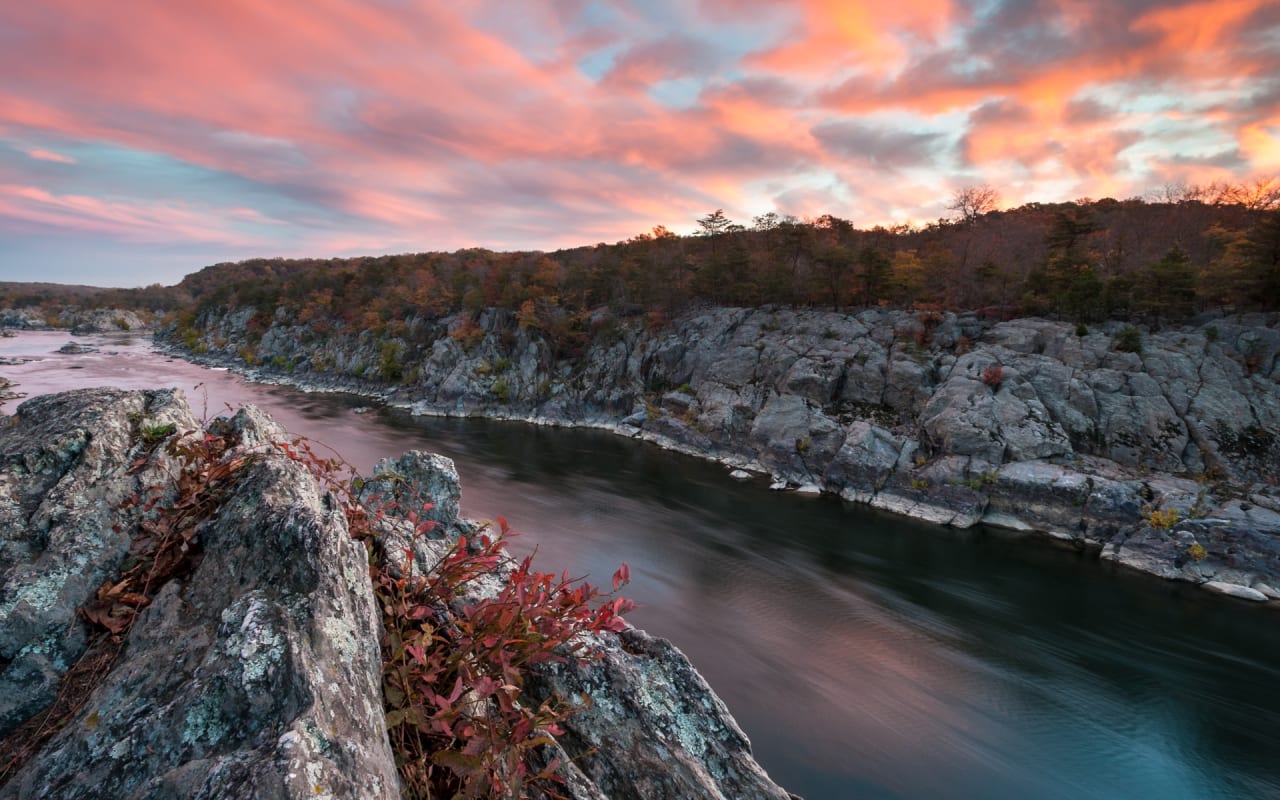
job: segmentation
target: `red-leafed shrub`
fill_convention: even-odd
[[[622,618],[635,604],[615,593],[631,579],[625,563],[614,573],[609,593],[588,582],[533,570],[531,556],[517,563],[506,553],[506,538],[512,534],[503,518],[498,518],[500,536],[485,530],[474,536],[458,538],[435,564],[414,566],[417,540],[431,532],[436,524],[394,502],[376,498],[365,503],[356,498],[349,481],[336,481],[340,463],[318,458],[304,441],[281,449],[306,464],[341,497],[353,535],[367,543],[374,592],[382,612],[383,691],[388,730],[407,797],[521,797],[534,786],[553,797],[561,763],[537,757],[576,709],[558,696],[540,700],[524,694],[526,678],[537,664],[592,658],[588,647],[590,635],[626,629]],[[388,552],[388,539],[378,532],[378,520],[399,516],[413,526],[412,540],[398,552]],[[472,582],[483,576],[498,576],[500,589],[486,598],[472,599]]]
[[[992,388],[993,391],[998,391],[1003,381],[1003,370],[1001,365],[996,364],[988,366],[983,370],[982,377],[982,382],[986,385]]]

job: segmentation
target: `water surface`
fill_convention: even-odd
[[[310,395],[258,384],[152,353],[141,337],[81,337],[104,347],[102,354],[55,355],[67,333],[31,333],[0,341],[0,356],[31,355],[35,360],[0,370],[31,394],[89,385],[184,388],[197,412],[219,413],[227,404],[257,403],[293,431],[332,445],[360,469],[412,447],[442,452],[458,462],[465,514],[480,517],[506,516],[545,570],[567,569],[605,583],[620,561],[630,562],[634,580],[627,593],[643,605],[628,619],[681,647],[724,699],[752,740],[757,757],[777,781],[810,799],[836,798],[1280,798],[1280,642],[1277,613],[1178,585],[1111,570],[1073,552],[989,532],[956,532],[887,517],[832,500],[769,492],[761,481],[736,484],[721,467],[600,432],[547,429],[497,421],[417,419],[393,410],[352,413],[367,400],[343,395]]]

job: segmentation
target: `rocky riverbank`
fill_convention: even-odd
[[[83,309],[69,305],[52,312],[32,307],[0,309],[0,329],[43,330],[69,329],[74,335],[85,335],[113,331],[138,331],[150,328],[150,318],[128,309],[105,309],[101,308]]]
[[[329,321],[299,322],[281,311],[265,325],[252,308],[207,313],[169,346],[196,360],[240,369],[256,379],[288,383],[310,390],[357,391],[422,414],[479,415],[543,423],[601,427],[769,476],[774,486],[837,494],[849,501],[959,528],[982,524],[1040,533],[1097,553],[1105,561],[1262,603],[1280,598],[1280,316],[1219,316],[1153,332],[1111,323],[1087,329],[1039,318],[997,322],[969,315],[873,310],[852,314],[767,308],[702,310],[657,326],[644,319],[618,320],[602,312],[581,352],[565,354],[562,344],[502,311],[407,320],[395,336],[365,331],[344,333]]]
[[[34,398],[0,426],[0,753],[11,755],[9,736],[34,714],[74,689],[87,690],[52,737],[15,771],[0,758],[0,797],[398,798],[399,782],[384,715],[379,613],[369,578],[368,555],[310,467],[273,443],[287,442],[287,434],[251,407],[202,429],[179,392],[96,389]],[[547,665],[529,691],[594,701],[564,722],[553,751],[584,754],[563,768],[564,790],[572,798],[788,798],[752,760],[748,742],[721,702],[679,652],[667,642],[630,629],[597,635],[591,661]],[[447,458],[412,453],[378,468],[437,502],[433,514],[445,536],[386,545],[443,549],[474,524],[457,519],[458,478]],[[148,496],[189,516],[169,579],[139,595],[119,590],[160,527]],[[215,459],[202,465],[200,495],[191,495],[191,452],[202,442],[219,441]],[[110,670],[94,675],[81,669],[86,660],[111,664],[102,647],[119,649]]]

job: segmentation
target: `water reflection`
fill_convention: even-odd
[[[1280,653],[1274,613],[1139,576],[1114,574],[1076,554],[988,532],[948,532],[848,507],[829,499],[770,493],[758,482],[737,485],[721,468],[598,432],[542,429],[511,423],[415,419],[391,410],[356,416],[357,397],[302,395],[286,389],[244,385],[235,377],[146,354],[137,342],[124,358],[96,354],[69,356],[0,369],[36,392],[101,381],[142,387],[177,383],[212,410],[247,400],[264,407],[291,429],[333,445],[360,468],[414,446],[454,457],[463,479],[465,513],[485,518],[503,514],[525,535],[518,546],[539,549],[539,563],[605,581],[621,560],[632,565],[631,595],[643,605],[630,619],[684,648],[752,737],[759,759],[779,782],[810,798],[1220,798],[1280,796]]]

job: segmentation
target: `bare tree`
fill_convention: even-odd
[[[991,211],[995,210],[999,201],[999,194],[993,187],[985,184],[960,189],[955,192],[947,208],[957,213],[964,224],[971,224],[979,217]]]
[[[1240,202],[1248,208],[1259,210],[1266,210],[1273,209],[1280,205],[1280,179],[1273,177],[1264,177],[1258,176],[1240,187]]]

